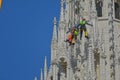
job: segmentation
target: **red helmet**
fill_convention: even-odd
[[[84,18],[82,18],[82,20],[87,20]]]

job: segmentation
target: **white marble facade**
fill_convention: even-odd
[[[45,60],[44,75],[41,70],[41,80],[120,80],[120,4],[120,0],[61,0],[61,4],[60,19],[61,20],[57,21],[55,17],[54,18],[54,25],[53,36],[51,44],[51,64],[49,68],[47,66],[47,61],[46,57]],[[93,25],[92,27],[88,25],[87,26],[88,31],[90,39],[88,44],[86,39],[84,37],[84,33],[82,40],[79,40],[79,35],[78,37],[78,41],[74,43],[76,44],[74,46],[70,46],[65,42],[64,41],[67,37],[68,34],[66,34],[69,28],[74,26],[83,17],[84,17]],[[117,13],[119,13],[119,15],[116,16]],[[119,4],[117,6],[116,8],[116,4]],[[119,11],[116,12],[116,10],[119,10]],[[58,27],[57,24],[57,22],[58,23]]]

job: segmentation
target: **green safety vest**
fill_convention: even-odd
[[[86,23],[86,21],[80,21],[80,25],[85,25]]]
[[[78,35],[78,31],[75,30],[74,33],[76,35]]]

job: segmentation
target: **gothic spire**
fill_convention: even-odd
[[[53,36],[52,40],[57,40],[57,35],[56,24],[56,17],[54,17],[54,27],[53,32]]]
[[[43,75],[42,70],[41,68],[40,76],[40,80],[43,80]]]
[[[37,80],[37,77],[35,77],[34,80]]]
[[[45,55],[44,67],[44,80],[46,80],[47,76],[47,60]]]
[[[60,21],[64,21],[64,0],[61,0],[61,8],[60,17]]]

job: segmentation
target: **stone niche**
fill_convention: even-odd
[[[59,66],[60,64],[59,68],[60,72],[65,74],[65,78],[66,77],[67,69],[67,63],[63,57],[61,58],[60,59]]]

